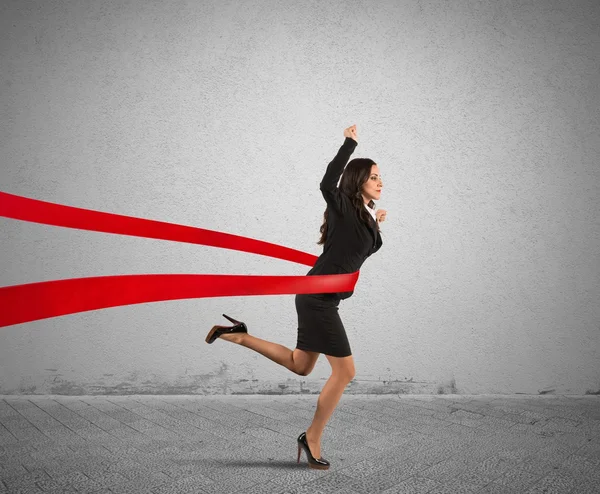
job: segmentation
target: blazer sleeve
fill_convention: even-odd
[[[340,213],[345,213],[347,208],[348,199],[344,195],[337,186],[337,184],[349,160],[357,145],[357,141],[351,138],[347,137],[334,158],[328,165],[324,176],[320,184],[320,189],[327,204]]]

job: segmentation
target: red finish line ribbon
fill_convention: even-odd
[[[316,256],[278,245],[245,237],[209,230],[170,223],[96,211],[68,206],[17,196],[0,191],[0,216],[31,222],[77,229],[190,243],[247,252],[307,265],[312,267],[317,260]]]
[[[357,271],[350,274],[310,276],[279,276],[180,274],[154,274],[110,276],[56,280],[12,286],[0,287],[0,327],[80,312],[118,306],[178,299],[233,296],[348,292],[353,290],[359,275]],[[0,216],[30,222],[93,231],[191,243],[247,252],[312,266],[318,257],[294,249],[245,237],[193,227],[78,208],[17,196],[0,191]]]

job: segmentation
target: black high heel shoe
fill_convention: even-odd
[[[207,344],[211,344],[223,334],[232,333],[247,333],[247,327],[244,323],[231,318],[224,314],[222,315],[235,325],[229,327],[217,325],[212,328],[209,332],[205,340]]]
[[[317,459],[313,456],[308,445],[306,437],[306,432],[304,432],[297,438],[298,446],[298,456],[297,463],[299,463],[302,449],[304,449],[306,453],[308,460],[308,464],[310,468],[316,469],[320,469],[324,470],[329,469],[330,463],[326,460],[321,457]]]

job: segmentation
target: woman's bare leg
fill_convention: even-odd
[[[307,441],[312,454],[316,458],[320,458],[320,443],[323,431],[342,395],[346,386],[355,377],[355,370],[353,356],[343,357],[326,356],[332,368],[332,373],[322,390],[317,401],[317,408],[312,423],[306,432]]]
[[[291,371],[299,375],[304,376],[308,375],[313,369],[320,354],[316,352],[312,352],[296,349],[292,350],[282,345],[258,338],[252,335],[244,333],[234,333],[232,334],[223,334],[219,338],[233,342],[251,349],[277,363],[285,367]]]

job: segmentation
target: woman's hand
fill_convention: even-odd
[[[381,223],[381,222],[385,221],[387,211],[382,209],[378,209],[380,210],[377,210],[375,214],[376,214],[377,222]]]
[[[354,125],[344,130],[344,137],[351,138],[355,140],[357,143],[357,136],[356,125]]]

